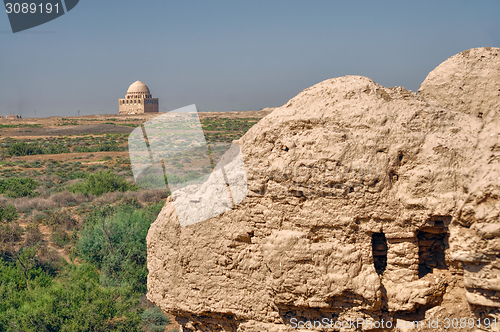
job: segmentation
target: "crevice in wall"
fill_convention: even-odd
[[[448,269],[445,258],[445,251],[448,247],[448,238],[449,236],[447,231],[442,223],[436,223],[436,225],[432,227],[427,227],[417,231],[418,244],[419,248],[419,266],[418,273],[420,278],[432,272],[434,268],[441,269]]]
[[[384,233],[372,233],[372,252],[375,269],[378,274],[381,275],[383,274],[387,266],[387,252],[388,248],[387,245],[387,241]]]

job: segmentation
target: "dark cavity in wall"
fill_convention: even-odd
[[[419,278],[421,278],[427,274],[432,272],[433,268],[442,269],[448,269],[445,258],[445,251],[448,247],[448,232],[442,223],[436,223],[435,227],[426,227],[418,231],[417,234],[419,249]]]
[[[386,238],[384,233],[372,233],[372,253],[375,267],[376,271],[379,275],[382,275],[386,268],[387,264],[387,243]]]

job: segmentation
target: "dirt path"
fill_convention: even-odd
[[[35,155],[16,157],[12,157],[12,161],[17,161],[21,160],[26,161],[46,161],[52,159],[52,160],[65,161],[75,160],[77,161],[81,159],[83,163],[84,162],[93,161],[98,161],[108,156],[112,157],[114,159],[120,157],[124,159],[129,158],[129,154],[127,150],[122,152],[96,152],[88,153],[90,152],[80,153],[68,153],[45,155]]]

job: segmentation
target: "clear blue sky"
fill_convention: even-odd
[[[466,49],[484,46],[500,47],[500,0],[471,1],[318,1],[189,1],[82,0],[73,10],[57,19],[24,32],[12,34],[6,13],[0,11],[0,115],[15,113],[25,117],[42,116],[88,114],[118,113],[118,99],[123,97],[129,85],[138,79],[146,83],[154,96],[160,98],[160,110],[170,110],[194,103],[203,111],[253,110],[281,105],[304,89],[325,79],[351,74],[366,76],[385,86],[402,86],[415,91],[429,72],[447,58]]]

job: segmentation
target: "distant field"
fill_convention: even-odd
[[[62,320],[53,310],[57,303],[36,302],[39,297],[57,298],[58,285],[79,284],[79,274],[72,272],[76,269],[86,269],[81,278],[91,278],[95,293],[116,294],[129,302],[109,304],[112,308],[107,317],[97,318],[91,323],[108,331],[122,331],[127,326],[135,326],[131,330],[154,330],[152,321],[160,322],[172,329],[177,328],[151,304],[143,300],[146,289],[146,259],[145,236],[150,223],[154,221],[169,193],[164,190],[146,190],[135,186],[128,156],[128,133],[153,116],[149,115],[130,116],[105,115],[64,118],[58,117],[39,119],[0,120],[0,294],[5,301],[0,306],[0,332],[14,322],[23,330],[28,330],[29,321],[53,319],[57,331],[83,319],[78,315],[82,305],[76,301],[67,305],[73,306],[73,312]],[[261,118],[270,112],[231,112],[227,113],[199,113],[203,129],[208,143],[230,142],[240,137]],[[189,158],[182,156],[176,162],[187,173],[192,169]],[[37,311],[29,310],[29,305],[38,306]],[[27,310],[10,310],[28,305]],[[5,294],[5,286],[12,290]]]

